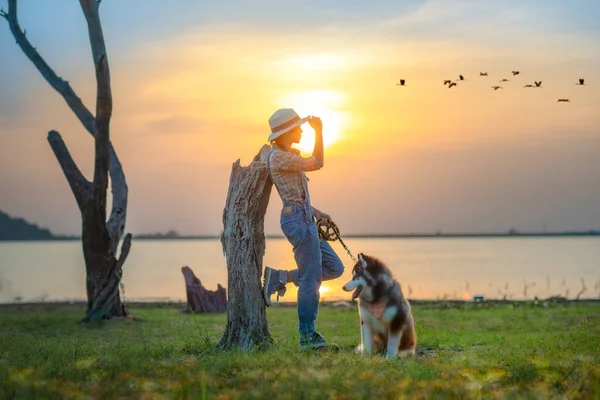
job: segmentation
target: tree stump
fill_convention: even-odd
[[[207,290],[202,284],[200,280],[195,275],[191,268],[184,266],[181,270],[185,280],[186,285],[187,305],[186,311],[198,313],[223,312],[227,311],[227,303],[226,290],[219,283],[216,291]]]
[[[265,250],[264,219],[272,187],[272,182],[266,168],[266,157],[270,149],[269,145],[264,145],[248,167],[242,167],[238,159],[233,165],[223,218],[224,232],[220,235],[228,271],[228,294],[227,323],[225,332],[219,344],[222,349],[238,349],[246,351],[254,347],[269,347],[273,342],[268,330],[266,316],[266,310],[261,287],[262,263]]]

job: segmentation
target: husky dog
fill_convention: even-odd
[[[389,269],[379,259],[360,253],[359,260],[352,270],[353,278],[342,287],[347,292],[353,291],[352,299],[358,298],[361,329],[361,344],[357,349],[363,354],[370,354],[374,349],[378,351],[386,351],[386,358],[391,358],[399,355],[410,355],[415,353],[416,345],[416,334],[410,304],[404,296],[399,283],[393,278]]]

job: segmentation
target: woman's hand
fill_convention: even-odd
[[[324,150],[323,141],[322,122],[320,118],[313,116],[309,116],[307,121],[311,127],[315,132],[315,139],[313,151],[312,156],[316,157],[319,166],[315,169],[321,169],[324,165]]]
[[[315,209],[313,209],[313,214],[319,223],[320,226],[323,226],[330,227],[332,222],[333,222],[330,216],[327,214],[319,210]]]
[[[308,122],[312,129],[316,132],[322,132],[322,127],[323,127],[321,119],[319,117],[311,116],[308,118]]]

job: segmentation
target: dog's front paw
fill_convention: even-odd
[[[403,358],[414,356],[415,356],[415,351],[414,349],[410,349],[408,350],[403,350],[399,351],[399,356]]]
[[[364,347],[362,344],[360,344],[356,346],[354,350],[355,354],[359,354],[365,356],[371,355],[372,351],[372,349],[367,348],[369,347]]]

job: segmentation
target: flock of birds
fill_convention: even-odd
[[[457,85],[457,81],[465,81],[464,75],[459,75],[457,80],[455,81],[447,79],[442,81],[445,87],[446,85],[449,89]],[[527,84],[522,87],[524,88],[542,88],[542,81],[534,81],[534,84]],[[585,79],[580,77],[575,85],[581,86],[585,85]],[[406,79],[400,79],[396,86],[406,86]],[[556,102],[570,102],[570,99],[566,98],[559,98]],[[494,90],[503,89],[503,87],[498,85],[494,85],[490,88]],[[519,75],[521,71],[515,70],[511,71],[513,77]],[[485,77],[489,76],[487,72],[480,72],[479,75],[481,77]],[[509,79],[504,78],[499,81],[499,83],[509,82]]]

